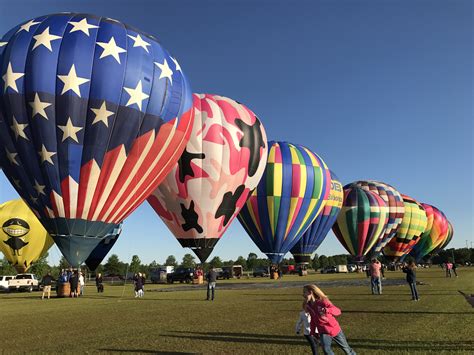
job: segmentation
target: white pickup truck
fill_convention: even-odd
[[[39,290],[39,282],[35,274],[23,273],[25,274],[18,274],[15,278],[8,281],[8,287],[10,291],[15,290],[25,290],[29,292],[31,292],[34,290]]]
[[[9,276],[0,276],[0,291],[8,291],[9,289],[9,280],[11,280],[15,278],[15,276],[11,276],[7,275]]]

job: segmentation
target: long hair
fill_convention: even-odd
[[[309,284],[304,286],[304,290],[305,290],[311,293],[316,299],[320,299],[320,300],[324,299],[328,299],[328,298],[320,288],[313,284]]]

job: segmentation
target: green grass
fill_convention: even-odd
[[[97,294],[91,284],[83,298],[40,300],[41,293],[20,293],[0,294],[1,335],[0,352],[10,353],[39,352],[45,353],[74,352],[172,353],[239,354],[309,354],[309,347],[302,336],[294,336],[294,327],[302,302],[302,287],[252,288],[236,290],[217,290],[215,302],[205,302],[205,289],[169,292],[154,292],[169,285],[148,285],[144,299],[134,299],[131,286],[106,286],[105,294]],[[420,302],[411,302],[408,286],[386,286],[382,296],[370,296],[368,286],[322,287],[330,298],[343,312],[339,321],[354,349],[360,354],[423,354],[427,353],[446,354],[472,354],[474,347],[474,309],[458,291],[468,294],[474,293],[474,268],[460,268],[460,278],[446,279],[439,268],[418,271],[418,279],[427,284],[419,286]],[[366,279],[362,274],[336,275],[312,274],[304,278],[296,276],[284,277],[283,282],[304,280],[310,282],[350,279]],[[251,278],[247,279],[218,282],[218,287],[227,283],[282,282]],[[388,278],[404,278],[400,272],[387,273]]]

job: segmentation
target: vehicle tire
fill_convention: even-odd
[[[33,286],[31,286],[26,290],[30,293],[33,291]]]
[[[188,284],[191,283],[191,279],[188,278],[184,281]]]

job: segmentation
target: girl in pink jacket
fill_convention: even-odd
[[[334,354],[331,348],[332,339],[334,340],[345,353],[351,355],[355,355],[356,353],[349,345],[345,336],[338,322],[335,317],[341,315],[341,310],[330,302],[327,296],[315,285],[305,285],[303,289],[303,296],[306,302],[310,305],[311,313],[311,334],[316,335],[316,328],[319,335],[321,344],[325,355],[332,355]]]

